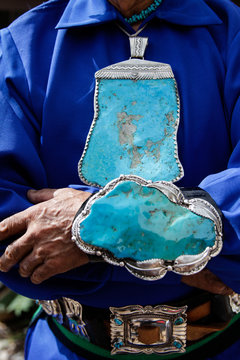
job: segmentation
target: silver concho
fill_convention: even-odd
[[[119,308],[111,307],[111,335],[112,355],[117,354],[156,354],[177,353],[181,353],[185,352],[186,342],[186,335],[187,323],[186,314],[187,306],[177,308],[164,305],[154,306],[156,307],[148,306],[132,305]]]

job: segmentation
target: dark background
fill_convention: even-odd
[[[22,13],[26,11],[39,4],[44,2],[44,0],[0,0],[0,28],[6,27],[7,26],[17,17]],[[240,0],[230,0],[228,1],[233,1],[235,3],[239,6],[240,6]]]
[[[24,12],[44,2],[43,0],[0,0],[0,28],[2,28],[7,26],[16,18]]]

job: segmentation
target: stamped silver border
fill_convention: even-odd
[[[90,140],[94,130],[99,114],[99,105],[98,101],[99,89],[99,83],[101,79],[129,79],[133,80],[154,79],[163,79],[170,78],[174,79],[177,102],[177,118],[175,122],[175,130],[173,135],[175,148],[174,151],[174,157],[176,160],[179,170],[179,175],[170,182],[175,182],[181,179],[184,175],[184,170],[179,158],[178,152],[177,133],[180,121],[180,99],[177,84],[171,66],[168,64],[149,61],[138,59],[131,59],[126,61],[111,65],[96,72],[95,75],[96,81],[94,97],[94,117],[88,134],[83,152],[78,164],[78,173],[81,181],[88,185],[101,188],[102,186],[95,182],[88,181],[84,176],[82,172],[82,165],[89,146]]]
[[[72,239],[82,251],[88,254],[100,256],[105,261],[111,264],[124,267],[135,276],[144,280],[157,280],[163,278],[168,271],[183,275],[189,275],[197,273],[203,269],[211,258],[217,256],[221,251],[223,243],[222,241],[223,233],[221,217],[215,208],[208,202],[200,198],[186,199],[180,189],[170,182],[162,181],[157,182],[147,181],[140,177],[132,175],[121,175],[120,177],[111,181],[101,190],[89,199],[81,213],[76,218],[73,223],[72,230]],[[216,235],[214,246],[208,247],[201,253],[197,255],[187,255],[179,256],[176,260],[168,261],[161,259],[151,259],[144,261],[137,261],[127,258],[117,258],[109,251],[105,249],[87,244],[79,237],[81,223],[89,214],[92,206],[94,202],[107,194],[115,188],[120,182],[133,181],[140,185],[157,189],[167,196],[172,202],[188,209],[194,213],[213,221]]]

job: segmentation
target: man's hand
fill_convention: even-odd
[[[5,252],[0,259],[0,270],[6,272],[10,270],[15,265],[19,263],[19,272],[22,277],[30,277],[33,284],[38,284],[54,275],[59,274],[88,263],[88,256],[79,249],[71,239],[71,226],[75,215],[81,205],[91,194],[89,193],[67,188],[57,190],[53,189],[43,189],[38,191],[32,190],[28,191],[28,199],[35,205],[6,219],[0,223],[0,241],[15,235],[20,236],[13,243],[6,248]]]

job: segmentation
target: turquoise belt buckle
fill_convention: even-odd
[[[172,183],[164,181],[156,182],[148,181],[133,175],[123,175],[108,184],[96,194],[90,198],[82,212],[77,216],[73,224],[73,239],[80,248],[88,254],[98,255],[111,264],[123,266],[134,275],[145,280],[154,280],[161,279],[169,270],[185,276],[198,272],[204,268],[211,257],[218,255],[222,247],[222,223],[219,214],[211,204],[201,198],[185,199],[180,189]]]

